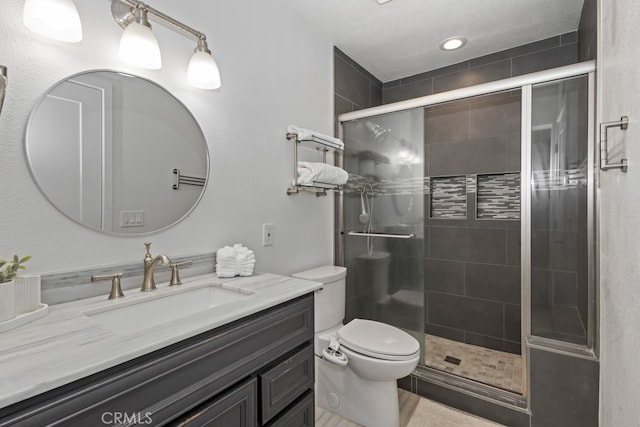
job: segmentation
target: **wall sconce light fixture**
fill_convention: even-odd
[[[26,0],[24,5],[23,14],[23,21],[26,27],[32,31],[43,36],[59,41],[68,42],[78,42],[82,40],[82,27],[78,12],[73,0]]]
[[[133,65],[153,69],[161,68],[161,58],[159,48],[147,17],[152,17],[171,27],[176,28],[196,38],[196,47],[189,64],[187,76],[189,84],[195,87],[205,89],[216,89],[222,86],[218,67],[208,47],[205,34],[190,27],[138,0],[112,0],[111,12],[117,23],[125,29],[120,44],[120,58]]]
[[[188,67],[187,80],[190,85],[202,89],[218,89],[221,85],[219,69],[208,47],[205,34],[194,29],[138,0],[112,0],[111,11],[116,22],[125,30],[120,41],[119,57],[129,64],[149,69],[160,69],[162,64],[158,42],[152,31],[149,17],[153,17],[172,28],[180,30],[196,38],[196,46]],[[37,33],[52,39],[67,42],[78,42],[82,40],[82,27],[78,12],[73,0],[25,0],[23,19],[25,26]]]

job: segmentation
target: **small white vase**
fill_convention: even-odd
[[[34,311],[40,308],[41,298],[40,275],[34,275],[32,276],[20,276],[15,279],[15,290],[16,312],[16,316]]]
[[[15,287],[15,280],[3,283],[0,283],[0,322],[10,320],[16,318]]]

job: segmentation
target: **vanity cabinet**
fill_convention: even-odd
[[[314,380],[313,325],[313,293],[293,300],[185,340],[101,372],[7,407],[0,410],[0,426],[96,426],[101,425],[124,426],[136,425],[209,426],[298,426],[313,425],[313,384]]]

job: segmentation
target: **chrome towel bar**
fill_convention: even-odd
[[[184,185],[200,186],[204,187],[206,182],[206,178],[195,177],[184,175],[182,175],[179,169],[173,169],[173,173],[176,175],[176,179],[175,184],[171,187],[175,190],[179,190],[181,184]]]
[[[411,239],[415,237],[414,233],[406,234],[397,234],[379,233],[375,233],[357,232],[351,231],[347,233],[349,236],[370,237],[392,238],[399,239]]]
[[[600,124],[600,169],[605,171],[618,168],[622,170],[622,172],[627,172],[628,168],[628,159],[623,157],[619,163],[608,163],[608,129],[618,127],[622,130],[626,130],[628,127],[629,120],[627,116],[622,116],[619,121],[604,122]]]

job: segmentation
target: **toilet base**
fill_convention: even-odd
[[[316,357],[316,378],[315,397],[317,405],[353,422],[368,427],[399,427],[399,411],[397,385],[397,380],[385,381],[374,381],[363,379],[354,373],[348,366],[342,367],[326,361],[320,357]]]

